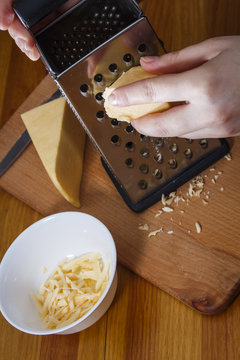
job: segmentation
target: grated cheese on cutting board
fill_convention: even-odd
[[[103,293],[109,280],[109,265],[104,265],[100,253],[89,253],[85,255],[74,259],[70,261],[64,260],[54,269],[46,281],[40,286],[39,294],[30,294],[37,307],[39,314],[47,328],[52,329],[63,327],[68,325],[79,319],[89,311],[99,299]]]

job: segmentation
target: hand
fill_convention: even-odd
[[[40,55],[33,39],[29,33],[21,23],[13,11],[12,6],[13,0],[0,0],[0,30],[8,30],[9,34],[15,41],[17,45],[30,59],[35,61],[39,59]]]
[[[170,137],[175,136],[194,139],[199,138],[210,138],[236,136],[240,136],[240,36],[228,36],[209,39],[203,42],[186,48],[180,51],[167,54],[160,57],[143,57],[140,64],[145,70],[160,75],[153,78],[141,81],[116,89],[109,99],[113,105],[122,106],[160,102],[174,102],[185,101],[185,104],[173,107],[165,112],[152,114],[136,120],[132,121],[132,125],[141,133],[149,136]]]
[[[17,45],[30,59],[35,61],[39,59],[40,55],[35,43],[34,40],[15,14],[12,7],[13,0],[0,0],[0,30],[8,30],[9,34],[14,40]],[[60,14],[68,9],[74,5],[79,1],[77,0],[68,0],[65,4],[61,6],[57,13]]]

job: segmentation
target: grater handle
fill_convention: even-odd
[[[13,4],[13,8],[15,12],[25,27],[29,29],[31,28],[48,15],[56,10],[63,4],[69,0],[34,0],[36,1],[30,0],[16,0]]]

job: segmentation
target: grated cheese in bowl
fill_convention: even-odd
[[[39,294],[30,294],[37,307],[39,315],[48,329],[57,329],[68,325],[78,320],[88,312],[95,305],[102,295],[109,281],[109,264],[104,265],[100,253],[89,253],[85,255],[68,261],[66,259],[56,266],[46,281],[41,286],[39,290]]]

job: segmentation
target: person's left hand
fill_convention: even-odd
[[[14,0],[0,0],[0,30],[8,30],[10,35],[14,40],[16,44],[21,50],[23,52],[32,60],[36,61],[40,58],[40,54],[37,48],[34,40],[28,31],[23,25],[14,12],[12,6]],[[59,14],[60,14],[76,4],[80,0],[69,0],[57,10]]]
[[[177,136],[187,138],[210,138],[236,136],[240,136],[240,36],[229,36],[210,39],[177,52],[170,53],[159,57],[146,57],[141,59],[141,64],[144,69],[160,76],[133,83],[115,90],[108,100],[112,105],[123,106],[161,102],[187,102],[183,105],[175,106],[164,112],[152,114],[132,121],[132,125],[142,134],[151,136],[168,137]]]

